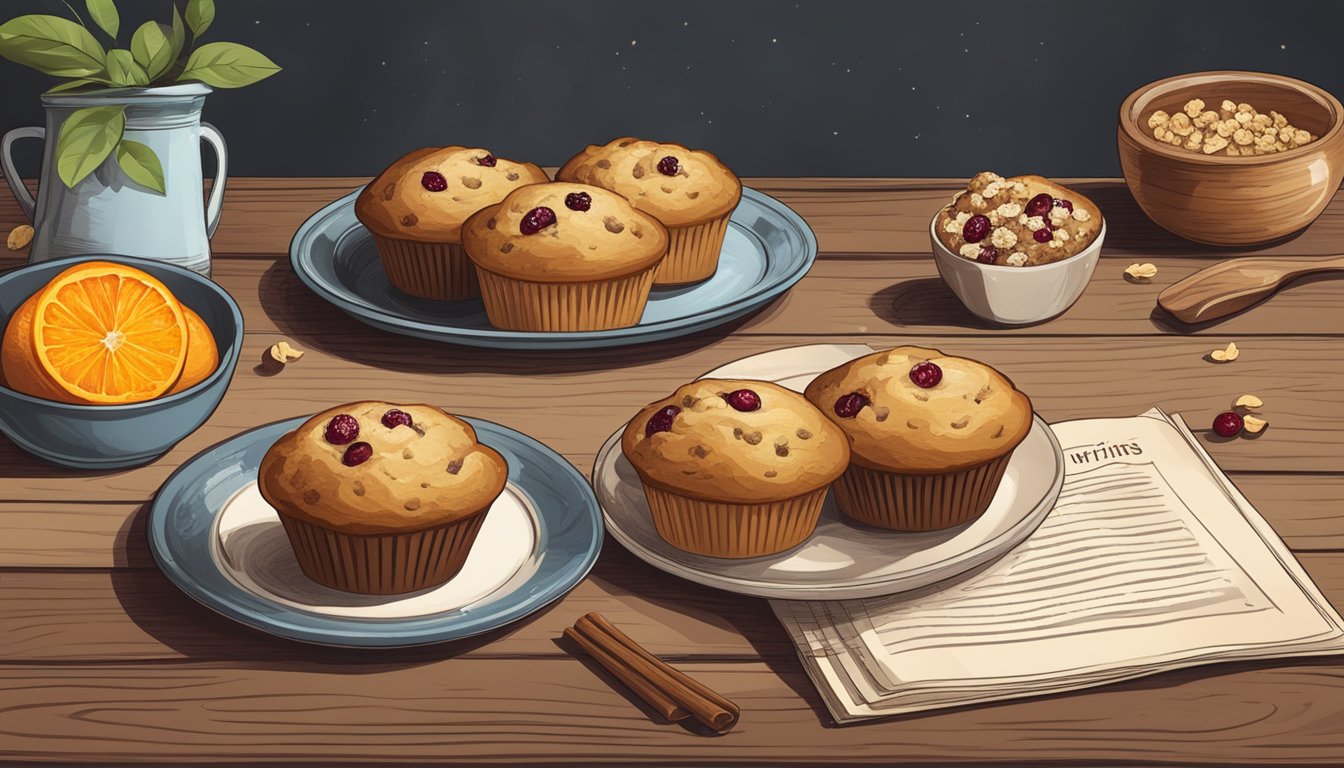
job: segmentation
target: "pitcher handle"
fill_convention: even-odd
[[[17,140],[29,138],[45,139],[45,127],[30,126],[11,129],[0,140],[0,167],[11,191],[23,213],[30,223],[34,222],[36,203],[20,176],[14,164],[12,154],[12,146]]]
[[[207,237],[213,237],[221,218],[223,200],[227,177],[227,149],[225,141],[221,133],[212,125],[208,123],[201,123],[201,139],[212,147],[217,159],[217,168],[210,195],[207,205],[206,217]]]

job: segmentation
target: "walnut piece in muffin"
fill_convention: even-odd
[[[944,246],[966,259],[986,264],[1006,266],[1030,266],[1051,263],[1077,255],[1093,243],[1101,229],[1102,217],[1095,204],[1084,196],[1039,176],[1030,175],[1006,178],[987,171],[976,175],[939,213],[935,221],[935,233]]]

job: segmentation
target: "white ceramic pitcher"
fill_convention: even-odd
[[[45,94],[46,126],[11,129],[0,141],[0,164],[12,192],[36,231],[29,257],[30,264],[71,255],[102,254],[133,256],[169,262],[210,276],[210,238],[218,225],[226,182],[227,152],[223,137],[213,126],[201,122],[201,111],[211,88],[198,82],[154,88],[119,89],[79,94]],[[125,137],[152,147],[164,168],[165,195],[138,185],[123,174],[114,154],[73,188],[66,188],[56,170],[54,140],[46,141],[36,201],[19,179],[10,150],[17,139],[55,137],[67,117],[80,108],[126,104]],[[203,198],[203,177],[199,142],[209,143],[217,157],[217,170],[207,206]]]

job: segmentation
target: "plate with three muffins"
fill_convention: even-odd
[[[298,230],[291,245],[291,263],[298,277],[319,296],[360,321],[389,332],[462,345],[514,349],[568,349],[618,346],[675,338],[732,321],[763,307],[801,280],[817,257],[817,240],[804,220],[781,202],[743,185],[713,154],[675,144],[622,138],[583,149],[558,170],[554,182],[536,165],[497,157],[486,149],[455,146],[415,150],[396,161],[369,184],[318,211]]]
[[[877,350],[861,345],[811,345],[768,352],[725,365],[644,408],[600,449],[592,477],[609,533],[634,554],[659,569],[710,587],[767,598],[819,600],[872,597],[924,587],[992,562],[1026,539],[1051,511],[1064,481],[1063,454],[1051,428],[1032,411],[1030,400],[1003,375],[983,363],[918,347]]]
[[[443,642],[486,632],[525,617],[555,601],[584,578],[599,554],[603,528],[595,499],[585,479],[560,456],[528,436],[492,422],[452,416],[432,406],[369,402],[345,404],[310,417],[292,419],[252,429],[201,453],[173,474],[155,497],[148,523],[151,551],[162,570],[188,595],[226,617],[260,630],[296,641],[347,647],[394,647]]]

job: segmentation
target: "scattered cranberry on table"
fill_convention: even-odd
[[[372,457],[373,453],[372,446],[366,442],[356,442],[347,448],[342,458],[342,463],[347,466],[352,467],[360,465]]]
[[[446,190],[448,186],[446,178],[443,174],[437,171],[428,171],[423,174],[421,181],[423,187],[430,192],[441,192]]]
[[[1031,198],[1027,203],[1025,209],[1026,216],[1046,216],[1055,203],[1054,197],[1047,193],[1040,193]]]
[[[565,204],[568,209],[581,212],[585,212],[591,209],[591,196],[585,192],[573,192],[566,195]]]
[[[338,414],[331,419],[325,428],[324,435],[327,442],[336,445],[345,445],[355,440],[360,432],[359,423],[355,418],[347,414]]]
[[[854,418],[864,407],[869,405],[870,401],[867,397],[860,393],[855,392],[839,397],[834,406],[834,410],[837,415],[842,418]]]
[[[487,154],[477,159],[479,165],[487,167],[495,167],[497,163],[497,159],[491,154]]]
[[[550,207],[540,206],[529,211],[523,218],[520,224],[520,232],[524,235],[532,235],[556,223],[556,214]]]
[[[910,380],[918,386],[926,389],[934,387],[941,381],[943,373],[938,365],[930,361],[923,361],[912,367],[909,373]]]
[[[990,220],[985,215],[977,214],[970,217],[965,223],[963,227],[963,237],[969,243],[977,243],[984,239],[989,234],[991,227]]]
[[[1042,227],[1041,229],[1037,230],[1033,233],[1033,239],[1039,243],[1049,243],[1053,237],[1053,231],[1048,227]]]
[[[381,423],[389,429],[393,429],[399,426],[405,426],[409,427],[413,425],[412,417],[407,413],[398,409],[390,409],[381,417]]]
[[[657,164],[657,168],[660,173],[666,176],[674,176],[679,173],[680,167],[678,159],[674,156],[669,155],[662,158]]]
[[[996,264],[998,260],[999,254],[998,249],[992,245],[982,245],[976,260],[980,263],[987,264]]]
[[[1213,431],[1219,436],[1228,438],[1238,436],[1241,432],[1244,425],[1243,417],[1237,413],[1232,411],[1229,411],[1221,413],[1215,417],[1212,426]]]
[[[724,397],[728,404],[736,410],[742,412],[758,411],[761,406],[761,401],[759,395],[751,389],[740,389],[727,393]]]
[[[669,405],[656,412],[647,422],[645,431],[646,437],[650,437],[655,434],[661,432],[670,432],[675,418],[681,413],[681,408],[673,405]]]

